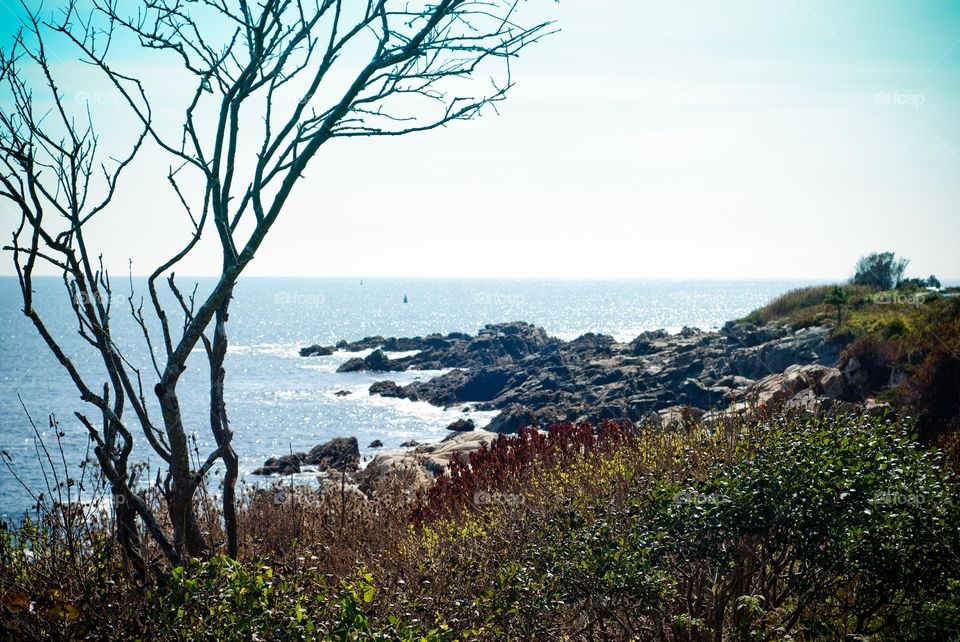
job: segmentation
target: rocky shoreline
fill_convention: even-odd
[[[376,336],[329,346],[316,345],[301,349],[301,357],[373,350],[367,356],[347,359],[337,371],[386,373],[413,370],[449,370],[440,376],[402,386],[386,377],[369,387],[369,394],[423,401],[442,407],[471,407],[477,410],[500,410],[500,414],[481,429],[462,419],[450,426],[451,434],[441,444],[376,455],[362,471],[355,438],[339,438],[306,452],[269,460],[256,474],[299,472],[299,464],[318,465],[319,469],[343,470],[357,476],[358,484],[388,470],[406,469],[422,481],[439,472],[450,458],[472,451],[497,434],[514,433],[526,426],[545,427],[551,423],[613,420],[647,424],[653,427],[683,427],[691,419],[708,424],[761,411],[839,409],[860,405],[869,409],[883,407],[869,397],[877,387],[870,374],[854,359],[842,363],[839,345],[831,340],[830,326],[818,325],[796,330],[732,320],[716,333],[687,327],[675,335],[662,330],[646,332],[628,342],[618,342],[611,336],[589,333],[567,342],[548,335],[544,329],[522,322],[485,325],[476,335],[461,333],[404,338]],[[392,359],[389,353],[414,352]]]

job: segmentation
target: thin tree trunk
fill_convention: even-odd
[[[167,495],[168,509],[174,533],[173,547],[183,556],[205,557],[208,548],[198,525],[194,503],[194,499],[197,483],[190,464],[189,451],[186,433],[182,424],[181,413],[174,383],[167,387],[157,383],[155,391],[159,400],[171,453],[169,473],[172,484]]]
[[[117,537],[126,560],[132,567],[136,578],[142,582],[146,580],[146,564],[142,555],[140,538],[136,523],[137,516],[135,508],[127,502],[122,490],[112,490],[116,508]]]
[[[228,344],[226,329],[231,292],[224,299],[216,313],[214,336],[210,354],[211,380],[211,428],[225,466],[225,473],[223,481],[222,502],[224,525],[227,541],[227,554],[235,558],[238,553],[237,526],[235,487],[238,476],[238,457],[232,446],[232,431],[229,426],[224,399],[224,386],[225,374],[224,361]]]

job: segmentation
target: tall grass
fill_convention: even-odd
[[[829,292],[833,289],[834,285],[823,285],[799,288],[784,293],[766,305],[751,312],[743,319],[755,323],[766,323],[781,321],[796,327],[801,327],[835,318],[835,313],[831,316],[832,308],[824,303]],[[850,306],[858,307],[875,290],[865,286],[845,285],[841,286],[848,296]]]

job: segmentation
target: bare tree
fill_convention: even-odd
[[[184,555],[204,555],[211,547],[198,525],[195,494],[204,477],[219,460],[226,468],[222,498],[227,553],[237,554],[235,482],[239,471],[224,395],[227,323],[233,287],[280,215],[294,187],[322,146],[334,138],[396,136],[428,130],[476,117],[505,98],[512,85],[509,60],[550,31],[547,22],[522,27],[515,19],[518,0],[440,0],[432,3],[401,0],[263,0],[255,6],[244,0],[143,0],[132,13],[117,0],[96,0],[93,13],[81,15],[72,2],[55,21],[43,22],[34,14],[27,29],[31,44],[22,35],[2,60],[3,80],[14,91],[13,107],[0,116],[3,157],[2,195],[15,203],[21,218],[10,245],[21,284],[25,312],[87,402],[100,413],[100,428],[79,412],[77,416],[97,443],[98,460],[128,514],[118,515],[125,549],[142,569],[135,519],[139,517],[173,564]],[[91,219],[107,210],[123,170],[144,144],[153,144],[177,161],[166,177],[192,228],[181,248],[147,278],[147,305],[129,295],[127,306],[140,328],[150,356],[150,369],[135,367],[115,343],[110,328],[112,286],[98,256],[86,244],[84,230]],[[65,37],[120,95],[142,127],[125,158],[97,167],[97,139],[89,109],[81,127],[66,110],[43,49],[43,33],[49,30]],[[108,374],[102,385],[86,381],[32,305],[32,278],[37,262],[47,262],[60,270],[83,336],[98,354]],[[147,82],[123,71],[111,55],[112,43],[125,36],[162,57],[176,59],[194,86],[176,131],[156,119]],[[177,385],[197,344],[204,345],[210,374],[209,429],[217,445],[198,468],[192,467]],[[167,466],[165,491],[172,534],[166,532],[131,487],[126,470],[133,442],[132,421]],[[221,254],[221,272],[209,294],[199,300],[183,293],[172,277],[175,267],[195,249],[212,224]],[[42,70],[62,135],[51,135],[46,114],[36,114],[34,99],[18,64],[24,56]],[[151,381],[161,417],[151,416],[144,389]],[[160,294],[164,286],[173,294],[177,310],[166,310]],[[88,197],[93,180],[100,179],[102,198],[95,205]],[[123,415],[128,403],[135,417]]]

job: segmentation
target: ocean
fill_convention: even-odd
[[[481,427],[496,413],[463,412],[461,408],[440,409],[421,402],[367,396],[367,387],[376,380],[391,379],[401,384],[439,374],[435,372],[379,373],[335,373],[338,364],[362,353],[303,358],[297,353],[301,347],[371,336],[411,336],[456,331],[474,333],[488,323],[524,320],[542,326],[552,335],[568,340],[587,332],[605,333],[624,341],[652,328],[678,332],[684,326],[715,329],[793,288],[809,284],[797,281],[567,280],[246,278],[238,285],[230,314],[226,389],[227,407],[241,464],[242,484],[264,483],[250,472],[271,456],[306,450],[335,436],[357,436],[364,457],[372,453],[367,444],[378,438],[388,450],[407,440],[436,441],[446,435],[445,427],[459,417],[473,417]],[[75,474],[90,451],[86,433],[73,414],[77,409],[97,416],[80,401],[77,391],[24,314],[16,278],[0,277],[0,444],[15,472],[34,493],[46,491],[35,436],[22,406],[30,413],[45,443],[57,450],[49,416],[58,418],[68,468]],[[60,278],[35,279],[36,305],[79,368],[90,377],[104,379],[91,348],[82,342]],[[188,429],[195,433],[202,459],[210,449],[206,394],[209,376],[202,347],[196,351],[178,387]],[[130,319],[130,281],[115,279],[112,323],[117,343],[149,382],[152,369],[140,330]],[[11,520],[33,505],[31,497],[6,466],[0,466],[0,517]],[[199,294],[211,286],[212,280],[178,278],[179,286],[189,293],[196,281]],[[140,434],[133,458],[151,461],[149,448]],[[133,279],[134,305],[145,295],[145,280]]]

